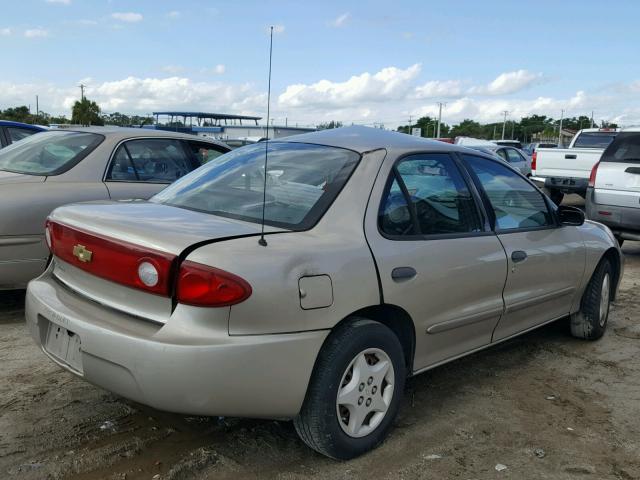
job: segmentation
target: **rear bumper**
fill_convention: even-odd
[[[588,186],[588,179],[584,178],[570,177],[544,177],[534,176],[530,178],[537,186],[541,188],[543,187],[552,190],[558,190],[564,193],[576,193],[584,195]]]
[[[188,318],[173,318],[163,326],[110,309],[88,300],[63,286],[48,272],[29,283],[26,300],[26,321],[33,339],[53,361],[87,381],[135,401],[163,410],[195,415],[214,415],[271,418],[291,418],[300,411],[316,357],[329,331],[317,331],[289,334],[228,336],[228,325],[203,325],[201,319],[193,322]],[[46,352],[44,346],[50,324],[63,327],[81,338],[81,368],[77,370]]]
[[[640,240],[640,204],[638,208],[617,206],[613,205],[599,204],[595,202],[594,189],[590,187],[587,191],[585,208],[587,217],[591,220],[597,221],[608,226],[615,235],[627,240]]]

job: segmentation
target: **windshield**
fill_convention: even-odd
[[[577,137],[573,146],[575,148],[593,148],[604,149],[611,143],[617,134],[617,132],[583,132]]]
[[[58,131],[50,131],[28,137],[0,150],[0,170],[33,175],[57,175],[71,168],[90,153],[98,145],[105,139],[102,135],[84,132]]]
[[[601,162],[639,163],[640,163],[640,133],[634,133],[621,133],[611,145],[606,149],[601,158]]]
[[[269,143],[266,182],[266,192],[264,191],[265,169],[265,142],[234,150],[211,161],[173,184],[152,198],[151,201],[261,224],[263,207],[263,192],[266,198],[264,217],[266,224],[283,228],[304,230],[312,227],[317,222],[344,185],[355,168],[360,158],[357,153],[339,148],[298,143]]]

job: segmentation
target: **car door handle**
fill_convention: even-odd
[[[565,157],[565,159],[576,159],[577,157],[577,155],[575,154],[566,154]]]
[[[511,258],[514,263],[518,263],[523,261],[527,259],[527,254],[525,251],[521,251],[517,250],[519,251],[513,251],[511,255]]]
[[[626,173],[639,174],[640,174],[640,167],[628,167],[625,171]]]
[[[404,266],[406,267],[397,267],[392,270],[391,276],[394,281],[399,282],[405,281],[410,279],[416,276],[417,272],[413,267]]]

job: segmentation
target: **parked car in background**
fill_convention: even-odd
[[[523,149],[529,156],[531,156],[540,148],[558,148],[558,144],[557,143],[549,142],[534,142],[536,143],[531,143],[525,146]]]
[[[605,128],[603,129],[584,129],[579,131],[572,140],[568,148],[539,148],[532,157],[532,178],[556,204],[561,203],[565,193],[574,193],[585,197],[590,173],[593,167],[599,160],[604,150],[616,137],[618,130]]]
[[[498,145],[505,146],[509,146],[522,150],[523,147],[521,142],[518,140],[492,140],[492,142]]]
[[[623,269],[620,250],[607,226],[586,221],[578,208],[554,205],[525,177],[493,156],[404,134],[363,127],[347,127],[289,137],[237,149],[192,172],[146,202],[101,202],[56,208],[47,221],[47,237],[54,257],[45,273],[29,283],[26,299],[27,326],[34,340],[52,361],[90,382],[141,403],[182,414],[291,418],[302,440],[320,453],[339,459],[353,458],[379,445],[393,426],[408,377],[569,315],[572,335],[592,341],[602,336]]]
[[[44,239],[46,217],[54,208],[67,203],[93,200],[141,198],[149,198],[177,179],[210,160],[228,151],[228,147],[222,143],[185,134],[114,127],[97,127],[71,130],[52,130],[29,137],[0,151],[0,266],[0,289],[24,288],[27,282],[43,271],[49,254]]]
[[[0,120],[0,148],[3,148],[13,143],[40,132],[46,131],[47,129],[40,126],[4,120]]]
[[[604,152],[599,162],[593,167],[589,180],[586,198],[586,210],[588,218],[598,221],[610,227],[621,245],[625,239],[640,241],[640,128],[632,128],[622,130]]]
[[[523,151],[513,147],[495,145],[493,146],[471,146],[469,147],[486,153],[496,155],[526,176],[531,177],[531,160],[527,154]]]

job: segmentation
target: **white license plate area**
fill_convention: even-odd
[[[63,327],[57,325],[49,321],[49,325],[44,348],[49,354],[62,363],[68,366],[79,373],[83,373],[82,363],[81,340],[79,336]]]

